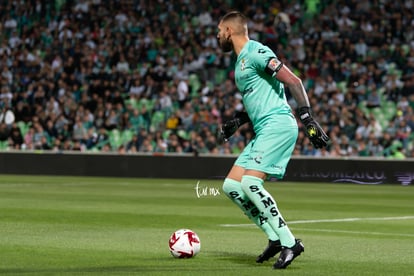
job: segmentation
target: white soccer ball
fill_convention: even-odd
[[[169,248],[172,255],[176,258],[190,258],[196,256],[200,251],[200,240],[197,234],[193,231],[189,229],[179,229],[172,234],[169,240]]]

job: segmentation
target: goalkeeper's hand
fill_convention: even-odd
[[[232,135],[236,132],[239,127],[245,123],[250,122],[250,118],[248,116],[246,112],[237,112],[234,117],[233,119],[227,121],[220,127],[219,136],[219,141],[220,143],[225,142],[227,142]]]
[[[315,148],[321,148],[326,147],[328,142],[330,139],[329,138],[320,126],[313,118],[311,114],[310,109],[309,107],[301,107],[299,110],[299,117],[305,128],[305,132],[307,136],[308,137]]]

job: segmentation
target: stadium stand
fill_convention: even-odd
[[[0,14],[0,65],[2,69],[0,99],[1,107],[0,150],[47,150],[110,151],[122,153],[147,152],[178,152],[228,154],[240,152],[254,134],[249,126],[243,126],[227,145],[217,145],[214,134],[218,124],[231,117],[234,111],[243,109],[240,97],[233,83],[233,58],[217,49],[216,26],[219,17],[231,9],[239,9],[250,17],[250,37],[260,40],[276,51],[279,57],[301,77],[311,98],[315,114],[332,139],[332,143],[327,150],[309,150],[307,137],[299,135],[295,155],[334,156],[353,156],[414,157],[414,22],[413,1],[335,1],[329,0],[283,1],[236,1],[226,0],[198,1],[80,0],[1,1]],[[12,110],[15,117],[13,124],[5,121],[6,110]]]

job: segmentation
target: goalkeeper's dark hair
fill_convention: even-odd
[[[239,21],[239,22],[243,24],[247,24],[248,20],[246,16],[240,12],[238,11],[230,11],[223,16],[221,20],[224,22],[231,20]]]
[[[222,17],[221,21],[225,23],[232,23],[232,24],[234,27],[236,32],[240,34],[247,33],[247,29],[248,19],[244,14],[238,11],[231,11],[227,13]]]

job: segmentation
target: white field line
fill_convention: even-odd
[[[307,231],[317,232],[334,233],[356,234],[367,234],[371,235],[388,236],[411,237],[414,237],[414,234],[394,233],[375,232],[367,231],[357,231],[341,230],[325,229],[301,228],[293,227],[290,229],[294,230]]]
[[[288,221],[288,225],[295,224],[299,224],[320,223],[325,223],[340,222],[344,222],[365,221],[378,221],[399,220],[409,220],[414,219],[414,216],[402,216],[398,217],[388,217],[366,218],[352,218],[332,219],[328,219],[310,220],[306,220]],[[225,227],[250,227],[257,226],[254,224],[221,224],[218,226]]]
[[[381,221],[404,220],[409,220],[414,219],[414,216],[403,216],[399,217],[389,217],[367,218],[354,218],[332,219],[308,220],[302,220],[292,221],[288,222],[289,225],[294,224],[301,224],[320,223],[343,222],[366,221]],[[357,234],[365,234],[385,236],[414,237],[414,234],[396,233],[370,232],[372,231],[353,231],[345,230],[323,229],[305,228],[295,227],[291,227],[292,230],[310,231],[317,232],[334,233]],[[222,224],[219,226],[226,227],[250,227],[257,226],[254,224]]]

